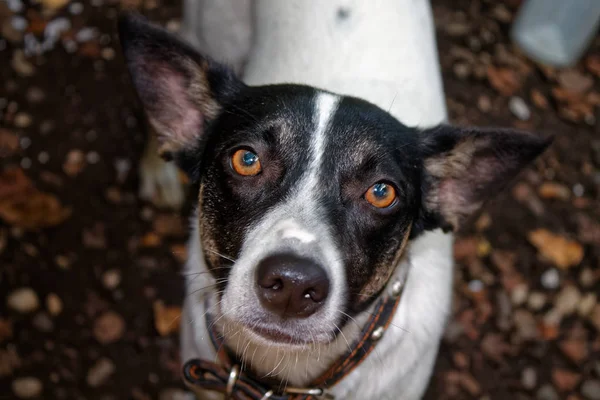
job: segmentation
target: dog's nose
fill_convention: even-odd
[[[267,257],[260,262],[257,269],[258,296],[263,306],[267,309],[280,317],[295,318],[305,318],[317,311],[323,304],[329,293],[329,280],[325,271],[316,263],[309,259],[287,254],[278,254]]]

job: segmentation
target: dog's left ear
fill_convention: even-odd
[[[544,151],[553,140],[543,138],[527,133],[508,129],[500,130],[468,129],[444,125],[421,132],[420,144],[423,163],[422,214],[421,225],[425,230],[440,226],[446,230],[457,230],[463,225],[466,219],[480,208],[483,203],[503,188],[528,164]]]
[[[150,24],[140,16],[130,12],[120,17],[118,26],[120,39],[127,65],[135,87],[142,102],[150,122],[158,134],[160,154],[167,158],[181,151],[197,148],[205,140],[206,126],[220,114],[223,105],[237,93],[243,85],[229,69],[203,56],[165,30]]]

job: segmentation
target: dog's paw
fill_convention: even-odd
[[[185,198],[184,186],[179,177],[179,169],[173,164],[165,161],[159,157],[151,155],[142,159],[140,165],[140,181],[139,196],[144,200],[149,201],[158,207],[166,207],[175,209],[179,209],[183,205]]]

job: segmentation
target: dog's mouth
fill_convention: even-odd
[[[284,332],[278,329],[271,328],[265,327],[254,327],[250,328],[245,328],[253,334],[266,341],[284,345],[305,345],[309,343],[306,339],[297,335],[293,335],[289,333]]]

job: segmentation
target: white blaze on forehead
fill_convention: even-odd
[[[296,222],[292,219],[286,220],[279,224],[279,232],[281,236],[281,239],[295,239],[305,244],[308,244],[316,241],[317,240],[316,236],[312,233],[304,229]]]
[[[317,94],[315,101],[315,116],[316,128],[311,141],[311,149],[312,157],[309,168],[309,183],[308,185],[311,190],[316,183],[323,160],[326,141],[326,132],[337,109],[340,98],[333,94],[321,92]]]

